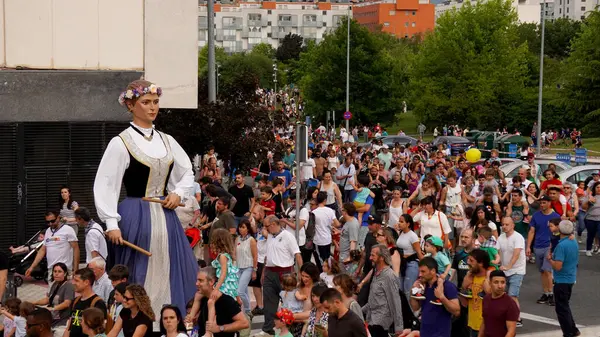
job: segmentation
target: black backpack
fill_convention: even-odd
[[[305,227],[306,238],[305,249],[308,250],[314,250],[314,244],[313,240],[315,235],[315,216],[312,211],[310,212],[309,213],[309,218],[308,222]]]

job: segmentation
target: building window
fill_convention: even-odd
[[[405,11],[405,15],[408,16],[409,15],[409,11]]]
[[[412,11],[412,15],[415,16],[416,15],[416,11]]]
[[[253,14],[248,14],[248,20],[253,21],[261,21],[261,14],[251,13]]]
[[[581,9],[581,11],[585,12],[586,11],[586,7],[584,6],[582,6]]]
[[[414,27],[416,27],[416,22],[412,22],[411,26]]]
[[[395,16],[396,12],[395,10],[390,10],[389,13],[390,16]]]
[[[569,7],[566,8],[566,13],[569,13]]]
[[[582,20],[586,19],[585,15],[583,15],[579,18]]]
[[[279,15],[278,21],[285,22],[291,22],[292,20],[292,16],[290,15]]]
[[[407,22],[405,22],[405,27],[408,27],[409,25],[409,23]]]
[[[268,14],[272,14],[272,10],[269,9],[267,13]]]
[[[317,22],[317,16],[315,15],[304,15],[303,20],[304,18],[304,22]]]
[[[559,8],[559,14],[562,14],[562,10],[563,9]]]
[[[389,22],[384,22],[384,26],[386,26],[386,27],[390,25]]]
[[[562,0],[560,0],[559,3],[559,5],[562,5]]]

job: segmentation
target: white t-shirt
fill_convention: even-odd
[[[45,233],[44,245],[46,246],[46,252],[47,264],[49,268],[60,262],[65,263],[69,270],[72,270],[73,264],[73,250],[71,246],[71,242],[77,242],[78,239],[73,228],[67,225],[61,225],[54,233],[51,228],[48,228]]]
[[[93,251],[97,251],[105,261],[108,256],[107,245],[106,240],[103,234],[103,228],[98,224],[94,222],[91,227],[87,232],[85,237],[86,259],[86,263],[90,263],[93,258],[92,253]]]
[[[447,217],[444,213],[437,211],[430,217],[423,211],[422,211],[415,215],[414,220],[416,222],[420,222],[420,234],[421,238],[422,238],[429,234],[441,238],[443,234],[447,234],[451,233],[452,230],[449,224]],[[441,220],[441,226],[439,225]],[[442,227],[443,229],[443,233],[442,232]]]
[[[335,211],[328,207],[322,206],[324,207],[319,207],[312,211],[315,216],[315,235],[313,240],[314,244],[321,246],[331,244],[332,240],[331,230],[333,221],[336,217]]]
[[[316,164],[313,158],[308,158],[306,162],[302,164],[301,173],[302,171],[301,178],[302,181],[306,181],[314,178],[313,173],[313,168],[315,168]]]
[[[26,337],[26,318],[19,316],[15,316],[14,319],[15,326],[16,328],[14,336],[17,337]],[[71,228],[68,226],[67,226],[67,227]]]
[[[407,233],[403,232],[401,232],[396,242],[396,246],[401,249],[403,249],[405,257],[406,256],[411,255],[416,253],[414,249],[413,245],[415,242],[419,242],[419,239],[415,232],[411,230]]]
[[[355,169],[354,164],[350,164],[348,168],[344,163],[339,166],[336,175],[342,177],[347,175],[351,175],[351,177],[345,178],[338,178],[340,185],[344,185],[344,181],[345,183],[344,190],[353,190],[353,185],[355,184],[354,179],[355,173],[356,173]]]
[[[287,231],[283,230],[275,237],[271,234],[268,235],[266,250],[266,266],[273,267],[290,267],[294,265],[295,261],[295,255],[300,253],[299,247],[294,236]]]
[[[510,276],[514,274],[525,275],[526,273],[526,262],[525,245],[525,241],[522,235],[516,231],[507,238],[506,233],[502,233],[499,237],[497,241],[497,247],[500,251],[501,265],[508,265],[512,258],[514,249],[521,249],[519,257],[515,263],[510,270],[505,271],[506,276]]]
[[[300,209],[300,220],[304,220],[305,221],[304,226],[300,229],[299,233],[298,244],[299,246],[303,246],[305,244],[306,240],[306,229],[305,229],[308,224],[309,216],[309,210],[305,207],[304,207]],[[288,226],[286,226],[286,230],[294,236],[294,239],[296,236],[296,230]],[[291,210],[288,215],[293,219],[295,219],[296,210]]]

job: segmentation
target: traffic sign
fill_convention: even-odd
[[[346,111],[345,113],[344,111],[343,118],[346,120],[350,120],[352,117],[352,115],[350,111]]]

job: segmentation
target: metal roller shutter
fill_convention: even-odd
[[[0,249],[4,251],[10,246],[17,244],[17,209],[19,200],[17,170],[17,137],[16,124],[0,124],[0,203],[2,211],[2,215],[0,218]]]

